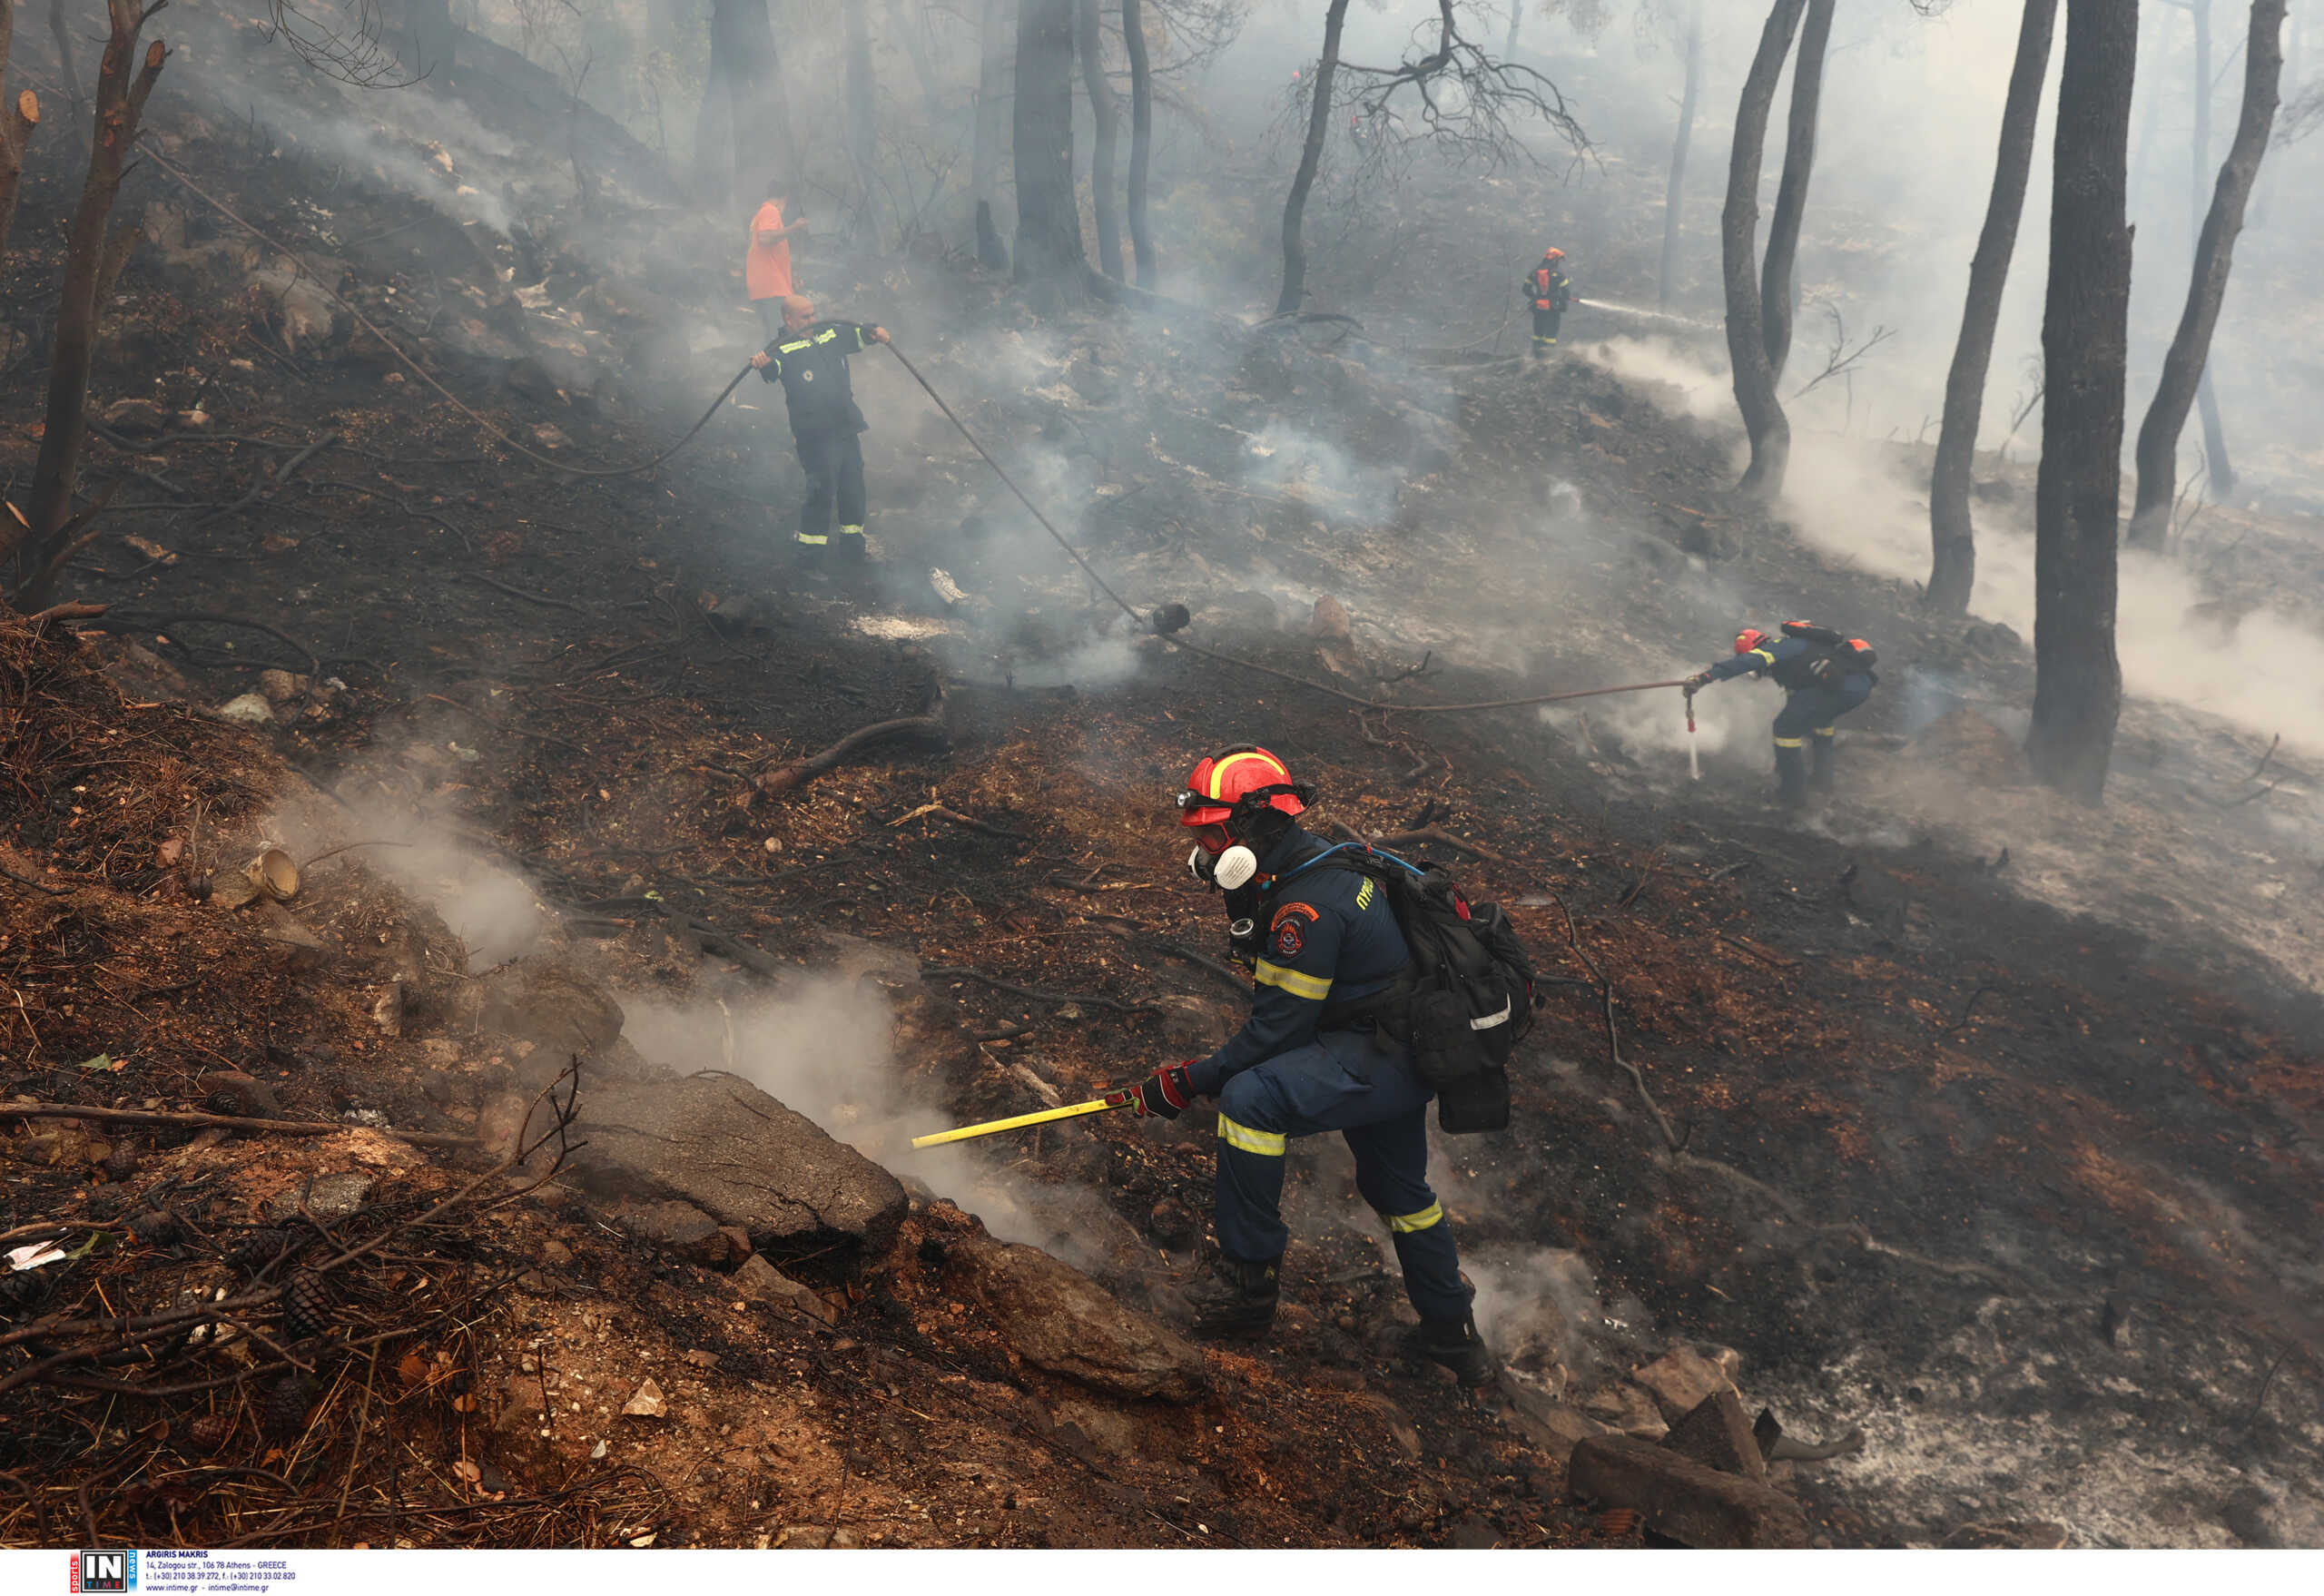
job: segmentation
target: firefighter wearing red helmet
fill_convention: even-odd
[[[1254,962],[1252,1011],[1242,1030],[1209,1057],[1157,1069],[1140,1089],[1139,1112],[1175,1118],[1199,1096],[1218,1099],[1215,1221],[1220,1251],[1209,1272],[1184,1291],[1199,1335],[1251,1338],[1265,1335],[1275,1315],[1287,1231],[1279,1213],[1288,1142],[1292,1138],[1338,1130],[1354,1155],[1358,1190],[1386,1224],[1420,1324],[1407,1340],[1406,1356],[1450,1367],[1464,1387],[1484,1384],[1494,1367],[1476,1329],[1450,1222],[1427,1180],[1426,1087],[1416,1073],[1410,1047],[1354,1011],[1393,985],[1411,957],[1386,892],[1363,873],[1316,865],[1334,850],[1296,823],[1315,794],[1267,750],[1245,744],[1199,761],[1178,798],[1181,823],[1195,838],[1190,870],[1225,892],[1233,939]]]
[[[1526,277],[1521,288],[1529,301],[1533,320],[1531,354],[1536,359],[1547,356],[1558,344],[1561,316],[1571,305],[1571,283],[1562,267],[1563,251],[1551,246]]]
[[[1769,677],[1786,691],[1786,703],[1772,725],[1780,803],[1795,809],[1806,804],[1810,789],[1827,794],[1834,787],[1836,766],[1836,721],[1866,703],[1878,679],[1871,668],[1877,656],[1867,643],[1804,621],[1784,622],[1781,635],[1746,626],[1736,637],[1732,656],[1687,679],[1685,689],[1689,696],[1709,684],[1747,675]],[[1813,744],[1812,771],[1807,750]]]

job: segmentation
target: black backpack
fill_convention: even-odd
[[[1393,985],[1380,993],[1326,1007],[1320,1027],[1337,1030],[1367,1019],[1413,1048],[1417,1073],[1437,1094],[1440,1128],[1450,1135],[1505,1129],[1511,1114],[1506,1061],[1533,1021],[1534,974],[1529,955],[1507,917],[1496,903],[1471,903],[1448,871],[1438,865],[1413,865],[1392,854],[1350,846],[1319,857],[1316,864],[1362,872],[1384,886],[1412,958]]]
[[[1862,638],[1850,638],[1834,629],[1802,621],[1786,621],[1780,626],[1784,635],[1812,645],[1812,651],[1791,664],[1798,679],[1780,684],[1788,686],[1821,685],[1837,687],[1848,674],[1870,674],[1878,658],[1876,651]]]

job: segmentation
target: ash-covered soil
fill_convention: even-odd
[[[210,1333],[13,1387],[0,1411],[0,1539],[338,1544],[1563,1545],[1640,1539],[1565,1496],[1574,1435],[1668,1423],[1630,1374],[1689,1347],[1807,1437],[1864,1432],[1860,1453],[1775,1468],[1831,1544],[1934,1543],[1974,1524],[2056,1522],[2075,1545],[2313,1543],[2319,1182],[2312,761],[2184,704],[2134,702],[2110,809],[2094,816],[2022,785],[2004,705],[2026,700],[2031,660],[2002,634],[1929,624],[1912,594],[1728,495],[1730,438],[1607,349],[1547,366],[1416,357],[1326,322],[1257,329],[1196,307],[1092,308],[1046,324],[958,262],[802,251],[828,310],[882,321],[1122,593],[1194,608],[1193,640],[1368,699],[1415,705],[1668,678],[1701,665],[1743,619],[1839,618],[1880,644],[1883,691],[1847,727],[1841,801],[1803,823],[1763,805],[1765,699],[1728,686],[1700,698],[1703,782],[1689,783],[1676,695],[1450,717],[1369,711],[1147,637],[1081,579],[883,356],[860,361],[880,558],[860,582],[802,582],[781,563],[796,473],[770,392],[749,383],[684,454],[646,476],[575,478],[497,444],[338,315],[320,331],[242,293],[269,258],[156,172],[123,198],[151,220],[101,354],[92,477],[127,484],[67,586],[104,616],[0,634],[5,1091],[44,1103],[347,1125],[312,1138],[211,1124],[19,1118],[3,1140],[8,1227],[69,1220],[92,1251],[14,1277],[5,1379],[124,1304]],[[1408,1310],[1336,1145],[1295,1151],[1285,1320],[1269,1346],[1203,1354],[1199,1394],[1134,1394],[1059,1371],[1007,1276],[994,1236],[1039,1246],[1157,1316],[1206,1248],[1209,1135],[1104,1116],[923,1158],[910,1135],[1085,1097],[1212,1044],[1238,1011],[1212,902],[1183,879],[1166,798],[1201,752],[1256,738],[1325,791],[1320,818],[1373,834],[1430,829],[1479,894],[1509,904],[1554,984],[1520,1066],[1512,1130],[1442,1144],[1437,1168],[1509,1375],[1477,1405],[1392,1356]],[[503,230],[421,209],[408,176],[274,149],[206,113],[191,71],[155,102],[161,146],[237,211],[303,251],[428,369],[530,448],[602,466],[655,453],[748,354],[756,326],[703,261],[717,230],[673,214],[653,257],[610,259],[522,188]],[[640,1187],[501,1159],[534,1098],[579,1051],[581,1102],[715,1070],[751,1082],[907,1180],[901,1216],[872,1236],[694,1227]],[[69,184],[56,164],[32,172],[9,291],[32,306]],[[941,724],[772,795],[760,779],[867,724],[933,713]],[[290,901],[228,910],[214,887],[266,842],[308,865]],[[0,395],[0,462],[30,466],[36,384]],[[495,996],[551,970],[554,1017]],[[195,1290],[250,1302],[238,1325],[182,1307]],[[1321,596],[1354,613],[1349,637],[1307,635]],[[303,1276],[327,1281],[329,1309],[287,1318]],[[270,705],[255,728],[213,718],[251,693]]]

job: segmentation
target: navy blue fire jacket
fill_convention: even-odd
[[[1711,665],[1704,674],[1716,682],[1748,675],[1770,675],[1778,685],[1794,691],[1817,684],[1803,667],[1826,650],[1821,645],[1797,638],[1778,636],[1768,639],[1758,647]]]
[[[1339,1003],[1384,990],[1403,970],[1410,954],[1384,888],[1363,873],[1315,863],[1321,854],[1334,851],[1295,825],[1262,858],[1260,880],[1265,886],[1267,924],[1254,975],[1252,1014],[1242,1029],[1214,1054],[1189,1068],[1189,1080],[1198,1094],[1216,1095],[1226,1080],[1256,1064],[1314,1041],[1327,1002]]]

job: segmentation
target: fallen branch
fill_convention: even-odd
[[[547,596],[534,594],[475,572],[467,572],[462,574],[466,579],[494,589],[508,596],[539,606],[555,608],[586,616],[588,612],[577,605]]]
[[[1144,1013],[1153,1011],[1152,1004],[1128,1002],[1099,995],[1049,992],[1019,986],[967,967],[926,967],[921,973],[926,980],[969,980],[1028,1000],[1061,1005],[1071,1004],[1098,1008],[1123,1013]]]
[[[1506,868],[1514,868],[1513,861],[1483,846],[1459,839],[1433,824],[1398,832],[1365,835],[1340,823],[1329,822],[1328,828],[1350,842],[1371,848],[1395,849],[1426,843],[1440,845]]]
[[[899,737],[925,737],[949,745],[950,733],[946,719],[946,699],[940,681],[929,710],[921,714],[886,721],[862,727],[822,751],[801,760],[762,770],[754,782],[760,793],[777,797],[857,757],[866,749]]]
[[[365,1128],[348,1123],[275,1120],[189,1111],[138,1110],[41,1102],[0,1104],[0,1118],[78,1118],[98,1123],[140,1124],[233,1130],[298,1137],[334,1135]],[[381,1128],[379,1133],[421,1147],[464,1148],[481,1145],[475,1137]]]
[[[271,479],[261,471],[249,490],[239,499],[204,516],[192,524],[187,530],[189,535],[214,522],[235,515],[266,498],[271,490],[283,485],[316,455],[338,441],[340,434],[331,430],[298,450]]]
[[[1800,962],[1797,959],[1776,952],[1748,940],[1720,930],[1714,930],[1714,936],[1750,956],[1777,968],[1794,968]]]
[[[1159,951],[1196,966],[1216,976],[1231,987],[1240,996],[1246,996],[1250,990],[1250,980],[1229,966],[1177,942],[1157,940],[1153,943]]]
[[[1562,916],[1569,946],[1590,974],[1601,1000],[1605,1035],[1610,1061],[1629,1077],[1668,1149],[1673,1153],[1683,1153],[1692,1130],[1684,1138],[1677,1134],[1653,1097],[1640,1069],[1621,1055],[1619,1045],[1613,990],[1596,960],[1580,941],[1574,919],[1561,897],[1553,892],[1548,894]]]
[[[1034,840],[1028,834],[1001,828],[954,811],[940,803],[931,802],[919,806],[889,825],[892,830],[924,816],[931,816],[948,821],[970,830],[1007,840],[1028,842]]]

